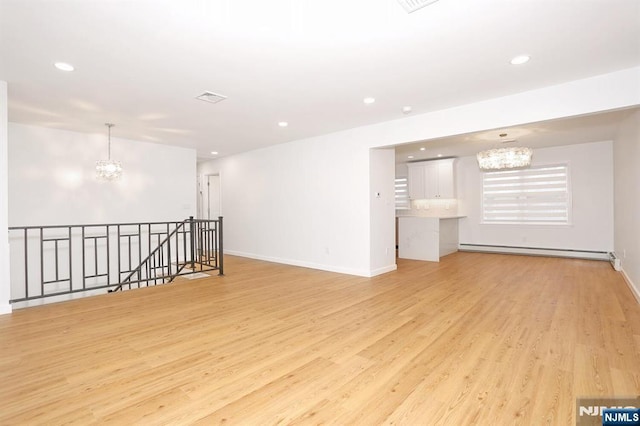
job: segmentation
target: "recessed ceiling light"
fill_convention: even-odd
[[[440,154],[437,154],[437,157],[441,157],[444,155]]]
[[[363,99],[363,102],[368,105],[371,104],[373,104],[375,102],[375,98],[371,97],[367,97]]]
[[[530,60],[530,56],[526,55],[520,55],[511,59],[510,63],[513,65],[520,65],[526,63]]]
[[[427,149],[425,147],[421,147],[420,150],[420,151],[424,151]]]
[[[58,69],[64,71],[74,71],[74,67],[70,64],[62,62],[57,62],[53,65]]]
[[[410,106],[405,106],[402,108],[402,112],[405,114],[410,114],[412,111],[412,107]]]
[[[413,159],[415,157],[413,155],[409,155],[408,157],[409,159]]]
[[[286,127],[288,126],[288,122],[282,121],[278,123],[278,126],[281,127]]]
[[[218,152],[216,151],[211,151],[211,154],[214,155],[218,155]]]

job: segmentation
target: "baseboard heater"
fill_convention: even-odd
[[[480,252],[485,252],[511,254],[536,255],[541,256],[564,257],[585,259],[610,261],[610,253],[606,251],[596,251],[569,249],[546,248],[515,246],[490,245],[459,243],[459,251]]]
[[[616,271],[620,271],[622,270],[621,266],[621,262],[614,252],[610,252],[609,255],[609,260],[611,264]]]

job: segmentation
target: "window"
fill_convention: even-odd
[[[396,210],[406,210],[410,209],[410,203],[408,191],[408,181],[407,177],[401,177],[395,179],[395,206]]]
[[[482,218],[482,223],[525,224],[569,224],[571,200],[569,182],[569,172],[567,164],[531,167],[526,169],[489,172],[483,173],[482,187],[483,191]]]

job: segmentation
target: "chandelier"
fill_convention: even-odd
[[[497,148],[479,152],[477,155],[477,159],[480,169],[485,170],[498,170],[505,169],[522,168],[530,166],[531,162],[532,152],[531,148],[521,147],[509,147],[507,148]]]
[[[121,176],[122,172],[122,167],[120,162],[118,161],[111,160],[111,128],[115,125],[111,123],[104,123],[108,128],[108,160],[100,160],[96,162],[96,175],[98,179],[110,181],[114,180],[118,180]]]

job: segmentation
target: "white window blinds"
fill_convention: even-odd
[[[570,224],[571,203],[568,164],[540,166],[519,170],[509,170],[483,173],[483,223],[530,224]]]
[[[396,210],[405,210],[410,209],[410,203],[408,191],[408,179],[405,177],[395,178],[395,206]]]

